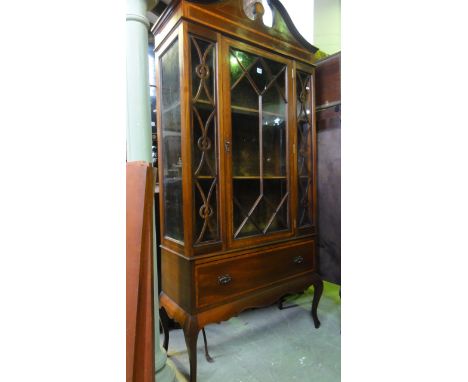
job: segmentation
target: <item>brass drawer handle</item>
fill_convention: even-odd
[[[299,264],[303,263],[304,259],[302,256],[298,256],[294,257],[293,261],[295,264]]]
[[[232,277],[230,275],[226,274],[218,277],[218,283],[221,285],[225,285],[229,284],[232,280]]]

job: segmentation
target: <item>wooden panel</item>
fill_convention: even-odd
[[[340,80],[340,52],[320,62],[317,67],[317,98],[322,106],[317,112],[318,146],[318,223],[320,227],[318,241],[318,251],[321,274],[325,280],[340,284],[341,280],[341,125]],[[328,102],[329,107],[325,106]]]
[[[225,304],[218,305],[212,308],[201,311],[197,316],[196,322],[199,329],[203,329],[206,325],[227,320],[245,310],[251,308],[257,308],[270,305],[276,302],[284,295],[294,293],[301,293],[320,278],[317,273],[311,272],[307,272],[291,279],[287,279],[268,288],[263,288],[242,296],[235,300]],[[173,300],[163,292],[160,296],[160,304],[167,312],[170,317],[174,319],[183,327],[187,324],[191,317]]]
[[[215,306],[200,313],[197,321],[199,328],[203,328],[207,324],[226,320],[238,314],[244,310],[251,308],[256,308],[273,304],[286,294],[295,293],[301,293],[310,286],[316,282],[319,278],[318,274],[313,272],[307,272],[293,278],[287,279],[282,282],[277,283],[267,288],[258,289],[251,293],[243,295],[236,299],[225,304]]]
[[[154,185],[152,181],[152,170],[146,162],[132,162],[127,164],[126,207],[126,323],[126,351],[126,382],[153,382],[155,370],[154,357],[153,274],[153,243],[152,239],[153,231],[153,195]]]
[[[335,106],[321,110],[317,112],[317,126],[318,130],[330,129],[337,128],[341,128],[341,110],[340,105],[335,105]]]
[[[177,25],[180,21],[180,18],[182,14],[182,10],[180,5],[180,1],[173,0],[160,17],[157,22],[153,27],[152,30],[154,37],[154,42],[155,50],[161,50],[161,44],[165,43],[169,35]]]
[[[320,271],[325,280],[340,284],[341,282],[341,123],[340,112],[336,112],[333,107],[317,113],[318,122],[318,223],[320,227],[318,241],[318,252],[320,260]]]
[[[192,274],[192,262],[182,257],[168,249],[163,247],[161,250],[161,263],[162,285],[162,290],[188,312],[193,311],[193,297],[195,294],[193,289],[191,286],[193,281]]]
[[[316,105],[321,106],[329,103],[336,102],[341,100],[341,87],[340,83],[341,79],[340,73],[341,61],[341,54],[340,52],[335,55],[328,57],[321,61],[317,62],[316,79],[316,94],[317,96]]]
[[[281,249],[272,249],[254,255],[250,254],[227,260],[214,262],[197,266],[195,272],[198,281],[197,294],[197,305],[201,306],[216,303],[247,292],[270,285],[283,279],[306,272],[314,270],[314,254],[315,250],[314,241]]]

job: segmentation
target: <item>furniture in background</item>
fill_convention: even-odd
[[[317,237],[317,201],[316,140],[314,102],[314,54],[317,50],[300,36],[280,2],[272,0],[273,24],[270,28],[262,22],[263,7],[260,2],[236,0],[174,0],[165,10],[153,28],[156,66],[157,109],[162,291],[160,297],[166,349],[169,341],[167,318],[175,319],[183,328],[190,361],[190,381],[196,381],[196,348],[199,331],[208,324],[226,320],[245,309],[272,304],[288,293],[302,292],[312,284],[315,288],[311,312],[315,327],[319,328],[317,309],[323,286],[317,271],[316,247]]]
[[[316,77],[316,108],[318,147],[318,224],[320,228],[318,238],[318,246],[320,273],[325,280],[341,285],[341,95],[340,78],[341,54],[340,52],[317,62]]]
[[[154,187],[151,167],[145,162],[129,162],[126,166],[126,378],[127,382],[154,382],[155,378],[154,326],[153,257],[153,193]]]

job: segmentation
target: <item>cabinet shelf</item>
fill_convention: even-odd
[[[193,178],[196,179],[201,179],[205,180],[206,179],[211,180],[216,178],[216,176],[206,175],[201,175],[195,176],[194,174]]]
[[[235,180],[256,180],[260,179],[260,176],[233,176],[232,178]],[[267,180],[286,179],[288,177],[284,176],[263,176],[263,180]]]
[[[214,105],[210,102],[206,100],[200,99],[199,99],[195,102],[192,101],[192,104],[197,105],[199,104],[213,107]]]
[[[235,180],[256,180],[260,179],[260,176],[233,176],[232,178]],[[204,180],[212,180],[216,178],[215,176],[201,175],[203,176],[194,176],[193,179]],[[263,179],[266,180],[286,179],[288,177],[284,176],[264,176]]]
[[[232,105],[231,106],[232,111],[241,114],[253,115],[257,115],[259,114],[259,110],[254,108],[249,108],[240,106]],[[272,116],[281,117],[285,118],[285,114],[283,113],[269,112],[271,111],[262,110],[262,114]]]

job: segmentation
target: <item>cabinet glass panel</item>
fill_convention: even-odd
[[[296,92],[297,102],[297,141],[298,153],[297,157],[298,179],[298,213],[297,217],[298,227],[304,227],[312,224],[311,208],[312,208],[312,185],[313,180],[312,157],[312,122],[311,99],[311,75],[297,70]]]
[[[287,65],[249,53],[231,48],[230,55],[232,138],[233,225],[235,238],[267,234],[288,229],[290,224],[288,217],[289,201],[289,194],[287,178],[287,123],[286,106],[287,102],[286,85]]]
[[[191,50],[191,70],[192,92],[191,98],[192,114],[192,158],[194,209],[194,245],[219,240],[218,215],[218,183],[217,130],[215,82],[215,43],[189,34]]]
[[[181,241],[183,241],[183,233],[182,186],[182,165],[181,142],[181,124],[180,91],[179,50],[179,44],[177,39],[161,57],[160,65],[161,71],[161,128],[163,148],[162,154],[163,156],[163,185],[164,207],[164,222],[165,236]]]

